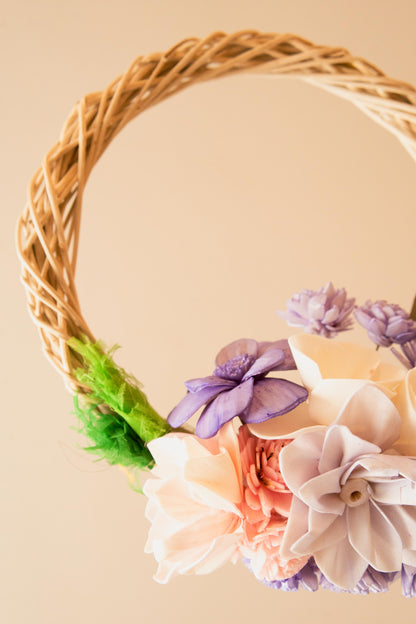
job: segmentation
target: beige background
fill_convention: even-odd
[[[290,333],[275,312],[293,292],[303,287],[317,288],[330,279],[359,299],[383,297],[409,307],[414,293],[415,165],[397,141],[351,106],[298,81],[243,76],[194,87],[146,113],[120,135],[94,171],[86,191],[78,279],[83,311],[95,334],[110,344],[122,344],[119,361],[141,379],[154,406],[165,414],[184,395],[183,379],[210,373],[215,352],[226,342],[244,336],[273,340]],[[383,624],[394,618],[410,622],[416,603],[401,597],[399,586],[387,594],[365,598],[327,592],[288,594],[265,589],[241,565],[226,567],[211,576],[180,578],[163,587],[152,581],[155,560],[142,552],[148,526],[144,516],[145,499],[129,490],[121,471],[94,463],[79,448],[70,396],[41,353],[39,340],[26,312],[13,243],[14,226],[25,200],[25,190],[44,153],[52,146],[74,101],[89,91],[101,90],[139,54],[166,49],[184,37],[250,28],[279,32],[291,31],[319,43],[342,46],[380,66],[389,75],[416,84],[416,5],[413,0],[134,0],[16,0],[12,3],[0,0],[2,226],[0,252],[2,272],[2,372],[0,620],[8,624],[97,623],[167,621],[174,623],[285,620],[292,622],[362,622],[371,617]]]

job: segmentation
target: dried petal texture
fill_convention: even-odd
[[[172,433],[151,442],[148,447],[156,462],[156,467],[152,472],[154,477],[146,481],[143,491],[149,499],[146,509],[146,516],[152,523],[145,549],[149,553],[153,553],[159,564],[155,579],[164,584],[177,574],[204,574],[209,573],[228,561],[235,561],[239,555],[239,544],[242,534],[242,515],[240,509],[242,498],[242,476],[238,441],[231,424],[225,426],[218,435],[208,441],[203,441],[190,434]]]
[[[410,318],[408,313],[400,306],[396,304],[391,304],[384,300],[372,302],[369,300],[362,307],[357,307],[354,311],[354,315],[357,321],[367,330],[369,338],[375,343],[380,346],[388,347],[395,343],[402,345],[416,338],[416,322]]]
[[[216,434],[224,424],[236,417],[247,423],[255,423],[262,422],[290,411],[307,399],[308,394],[306,388],[285,379],[265,378],[270,371],[283,371],[295,369],[295,364],[287,340],[259,343],[251,339],[240,339],[224,347],[216,357],[216,368],[211,376],[189,380],[185,383],[188,393],[168,416],[168,423],[175,428],[182,426],[189,418],[205,405],[196,425],[196,434],[201,438],[207,439]]]
[[[277,312],[290,326],[301,327],[305,332],[318,335],[327,338],[334,338],[339,332],[351,329],[353,322],[351,315],[356,300],[347,296],[345,289],[336,289],[330,281],[317,291],[303,289],[300,293],[296,293],[287,303],[287,312]]]
[[[395,407],[382,391],[369,384],[359,389],[347,403],[334,424],[328,428],[315,428],[297,436],[295,440],[284,448],[280,455],[280,468],[285,481],[294,495],[290,516],[281,546],[281,557],[313,555],[319,568],[327,579],[340,588],[350,590],[356,586],[369,566],[386,573],[400,571],[402,564],[416,565],[416,459],[386,452],[395,436],[400,434],[400,418]]]

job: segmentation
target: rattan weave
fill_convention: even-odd
[[[229,35],[217,32],[203,39],[186,39],[167,51],[137,58],[127,71],[101,92],[88,94],[76,104],[64,126],[59,140],[46,155],[42,165],[31,181],[27,204],[18,224],[17,243],[22,265],[22,280],[26,289],[29,311],[39,330],[45,355],[63,376],[70,391],[82,389],[72,375],[75,357],[66,344],[69,337],[85,335],[93,340],[93,335],[83,317],[76,292],[75,277],[83,191],[91,170],[111,141],[126,124],[144,110],[192,84],[238,73],[259,73],[298,77],[350,101],[377,122],[396,135],[416,160],[416,91],[413,86],[387,77],[373,65],[341,48],[315,45],[297,36],[244,31]]]

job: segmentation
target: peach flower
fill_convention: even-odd
[[[307,563],[308,557],[285,559],[280,557],[280,546],[290,510],[293,495],[287,487],[280,472],[279,459],[280,452],[291,440],[270,440],[260,439],[252,435],[246,425],[239,429],[239,438],[244,485],[244,494],[241,508],[244,514],[243,535],[240,548],[242,555],[250,560],[250,567],[258,579],[270,581],[287,578],[297,573]]]
[[[168,434],[149,443],[148,447],[157,464],[151,473],[158,478],[148,480],[143,489],[149,499],[146,509],[146,516],[152,523],[145,548],[146,552],[153,553],[159,565],[154,579],[163,584],[178,574],[203,574],[211,572],[229,560],[236,561],[239,556],[239,544],[242,534],[242,516],[239,506],[242,499],[242,477],[237,437],[230,422],[220,430],[217,435],[208,440],[202,440],[191,434],[179,433]]]

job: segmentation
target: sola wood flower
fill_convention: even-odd
[[[245,425],[238,430],[244,489],[243,501],[241,506],[244,516],[243,528],[244,532],[240,548],[242,555],[250,561],[250,568],[258,579],[269,581],[291,577],[297,573],[307,562],[307,558],[292,557],[288,560],[280,557],[280,547],[292,500],[292,494],[285,484],[279,468],[279,454],[290,440],[265,440],[252,436]]]
[[[357,321],[367,330],[369,338],[379,346],[387,347],[395,343],[402,345],[416,338],[416,322],[411,319],[408,314],[403,308],[396,304],[391,304],[384,300],[380,300],[375,302],[367,301],[362,307],[357,307],[354,311],[354,315]]]
[[[313,555],[319,568],[329,581],[344,589],[351,589],[357,585],[369,565],[382,572],[401,571],[402,564],[416,566],[416,459],[387,453],[399,435],[401,422],[396,408],[381,390],[370,384],[359,389],[349,400],[333,425],[328,428],[319,426],[301,434],[279,454],[281,471],[287,485],[294,494],[291,511],[281,547],[282,557]]]
[[[191,434],[173,433],[152,441],[148,446],[157,464],[151,473],[158,478],[147,480],[143,489],[149,499],[146,509],[146,516],[152,523],[145,549],[149,553],[153,553],[159,564],[155,579],[164,584],[173,576],[179,574],[205,574],[211,572],[229,560],[235,560],[239,555],[238,547],[242,532],[242,515],[239,508],[242,497],[242,486],[241,469],[237,437],[230,424],[222,429],[216,437],[206,441],[199,440]]]
[[[330,281],[326,286],[316,291],[304,289],[299,293],[294,294],[291,299],[287,301],[287,312],[277,312],[291,326],[303,328],[307,332],[329,338],[335,337],[339,332],[349,330],[354,322],[350,316],[355,303],[355,298],[348,299],[345,289],[336,289]]]
[[[295,365],[286,340],[259,343],[251,339],[240,339],[223,348],[216,357],[216,368],[212,376],[190,380],[185,383],[188,393],[168,416],[168,423],[175,428],[180,427],[195,413],[202,407],[206,405],[199,418],[195,431],[199,438],[210,438],[227,422],[238,416],[244,423],[257,423],[288,412],[305,400],[308,394],[304,387],[284,379],[264,378],[271,371],[281,371],[294,369]]]
[[[344,404],[353,393],[361,387],[370,382],[380,388],[395,402],[402,393],[402,386],[407,373],[400,367],[384,363],[379,353],[372,349],[349,343],[328,340],[322,337],[305,334],[299,334],[288,339],[302,382],[309,392],[308,404],[303,403],[292,412],[278,419],[274,419],[264,423],[250,425],[250,431],[262,438],[294,437],[299,429],[318,424],[329,425],[334,422]],[[416,415],[415,413],[413,441],[416,453]]]

